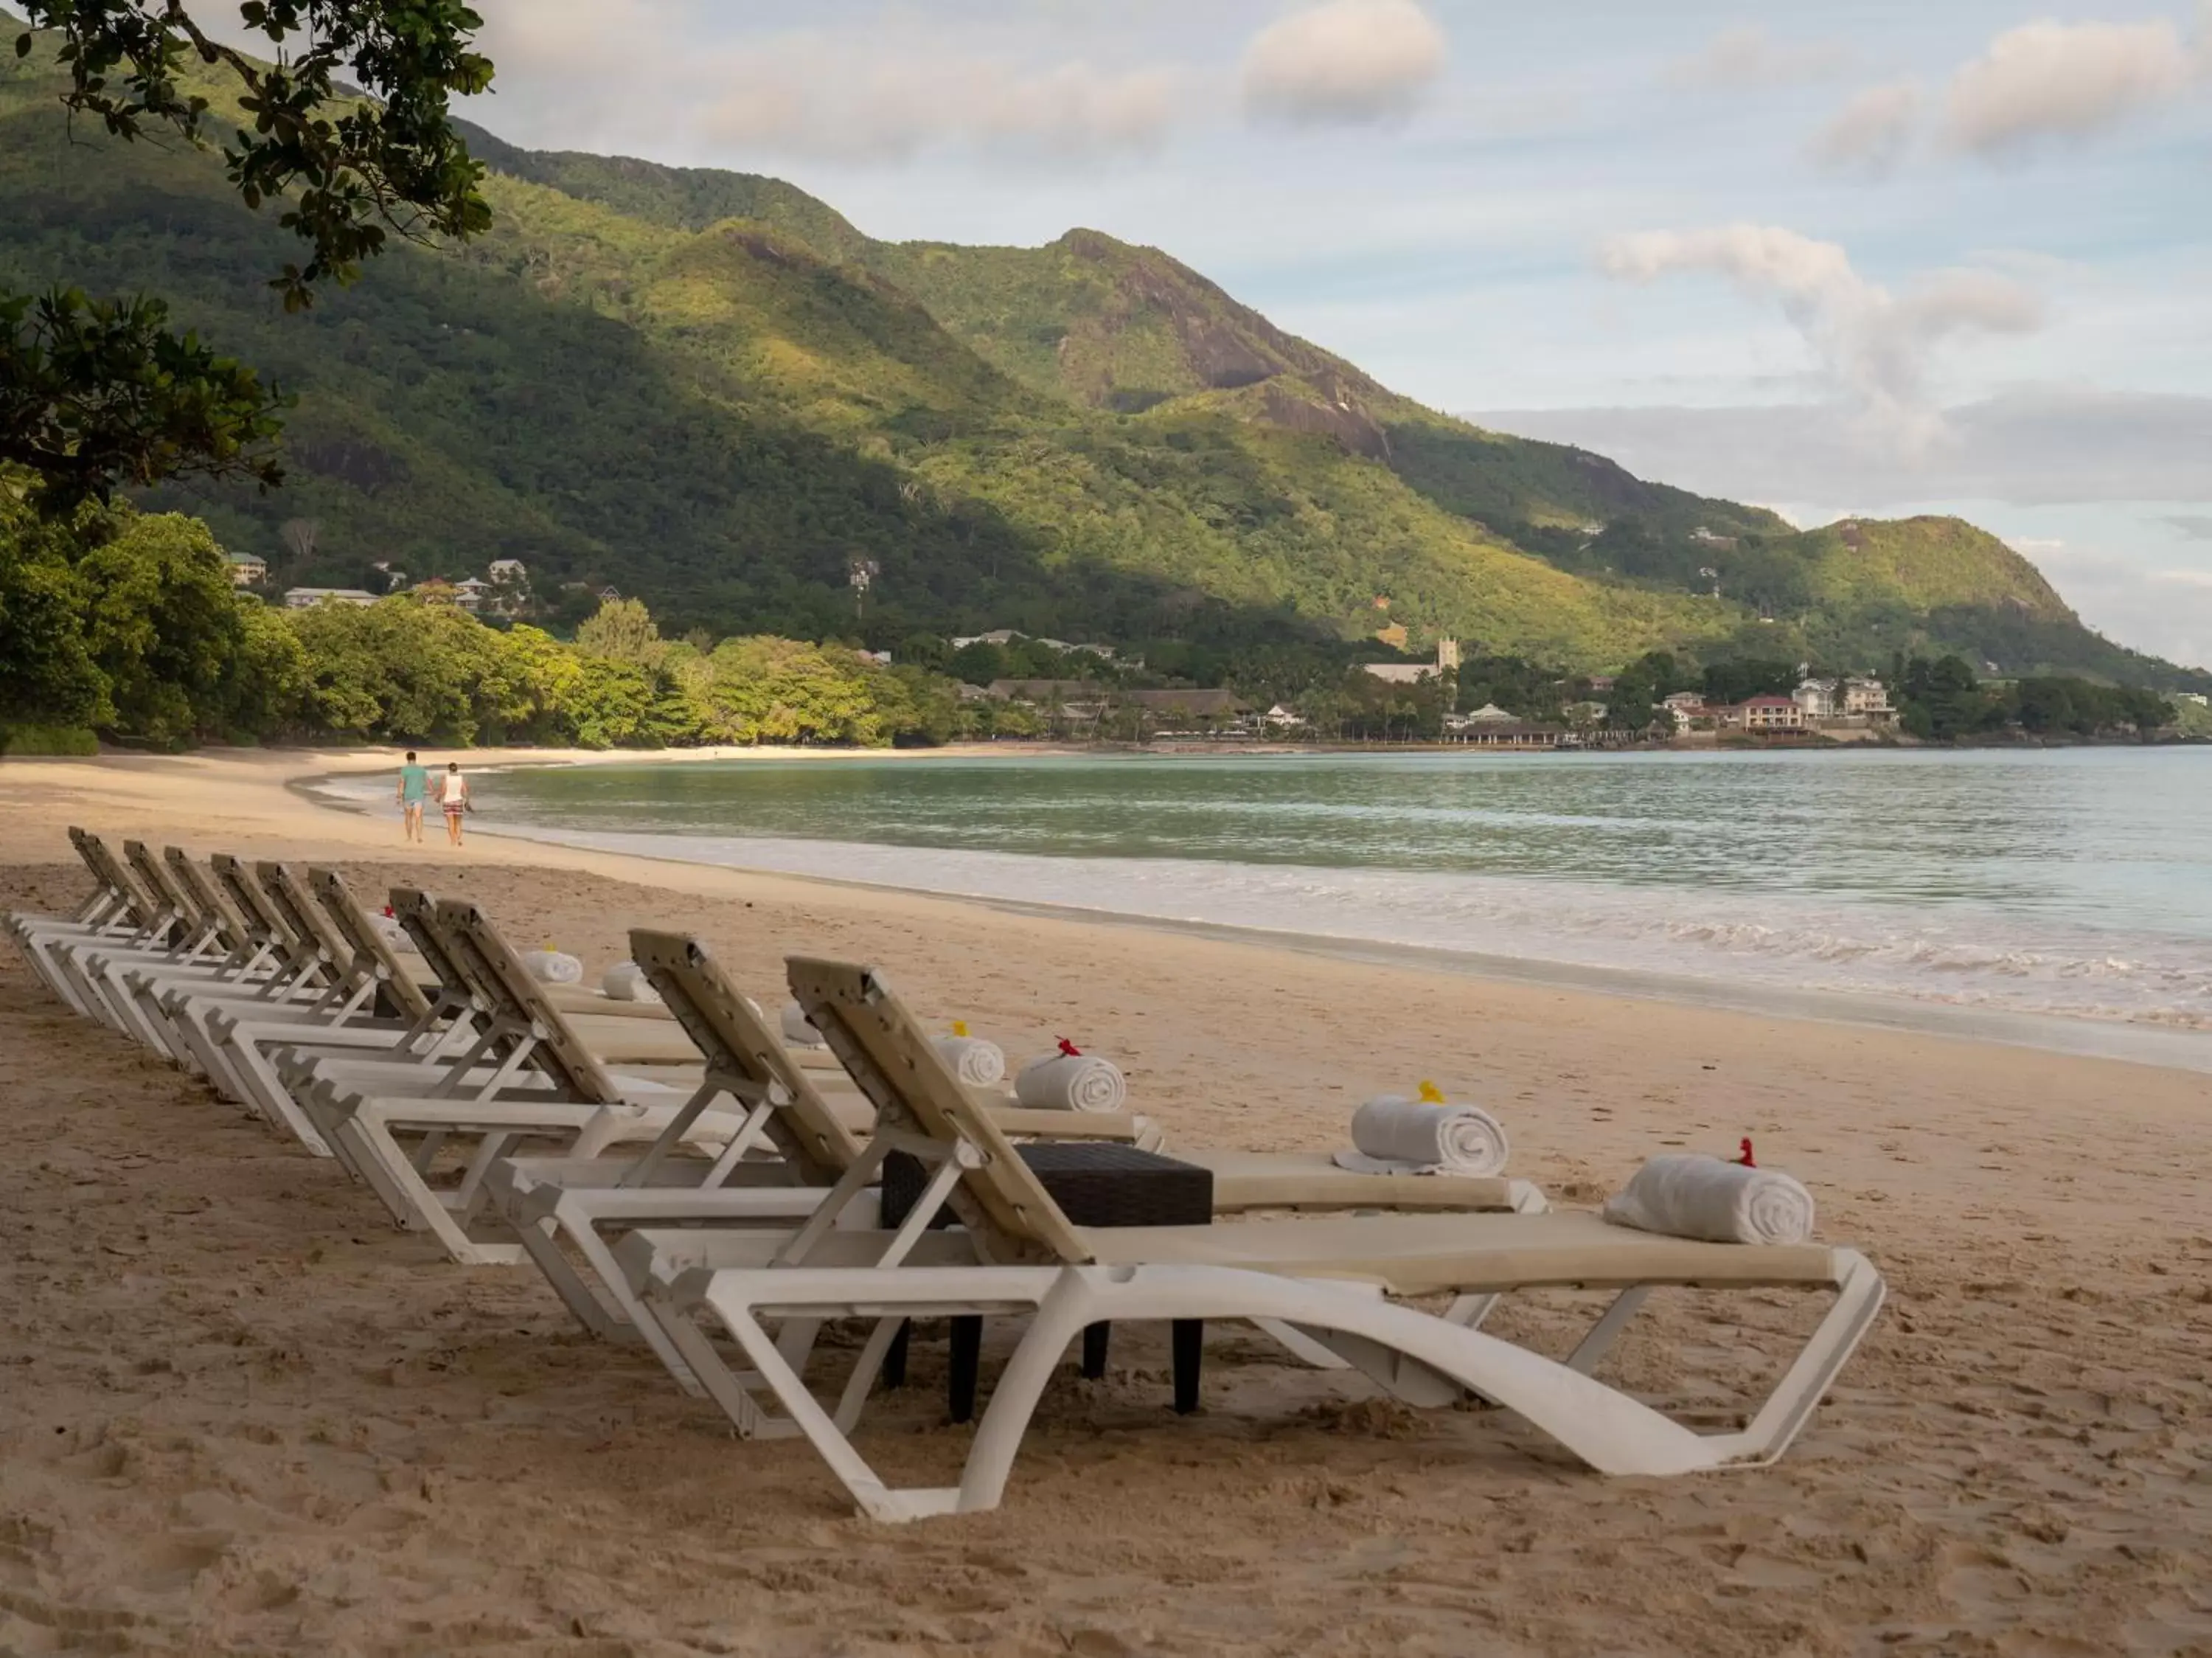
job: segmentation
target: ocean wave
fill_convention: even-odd
[[[1903,997],[1939,1004],[2212,1030],[2212,949],[2193,940],[2126,938],[2049,919],[1967,910],[1844,903],[1529,877],[1155,859],[1085,858],[837,842],[611,833],[530,828],[530,835],[613,850],[994,899],[1555,964],[1705,979],[1732,986]]]

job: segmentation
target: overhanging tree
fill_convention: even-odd
[[[55,36],[58,60],[71,78],[61,101],[125,142],[164,133],[221,149],[230,180],[250,208],[281,203],[280,224],[301,238],[306,253],[270,278],[289,312],[309,307],[320,282],[351,283],[395,235],[409,240],[466,239],[489,227],[490,213],[479,191],[483,173],[451,123],[449,101],[487,89],[493,64],[471,47],[482,18],[459,0],[244,0],[240,21],[270,43],[264,62],[210,36],[180,0],[25,0],[30,22]],[[252,478],[268,489],[282,480],[273,446],[284,397],[248,368],[170,328],[167,305],[157,296],[95,300],[64,285],[39,296],[0,291],[0,456],[30,472],[35,506],[60,514],[116,489],[182,475]],[[188,83],[194,65],[234,82],[244,123],[219,130],[208,98]],[[33,51],[37,37],[25,33],[14,44],[19,58]]]

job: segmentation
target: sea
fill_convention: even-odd
[[[2212,1070],[2212,748],[2094,747],[2016,750],[1503,755],[1431,753],[826,758],[526,767],[477,773],[471,832],[501,832],[621,852],[935,893],[1133,924],[1267,938],[1298,948],[1784,1014],[1923,1028]],[[349,779],[324,786],[365,804],[388,797],[389,786]]]

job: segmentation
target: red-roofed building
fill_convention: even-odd
[[[1791,697],[1763,694],[1717,710],[1720,728],[1753,732],[1797,731],[1808,728],[1807,711]]]

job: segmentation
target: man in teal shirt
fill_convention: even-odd
[[[422,818],[428,788],[428,768],[417,763],[416,752],[409,751],[399,777],[397,797],[403,808],[405,837],[410,843],[420,843],[423,838]]]

